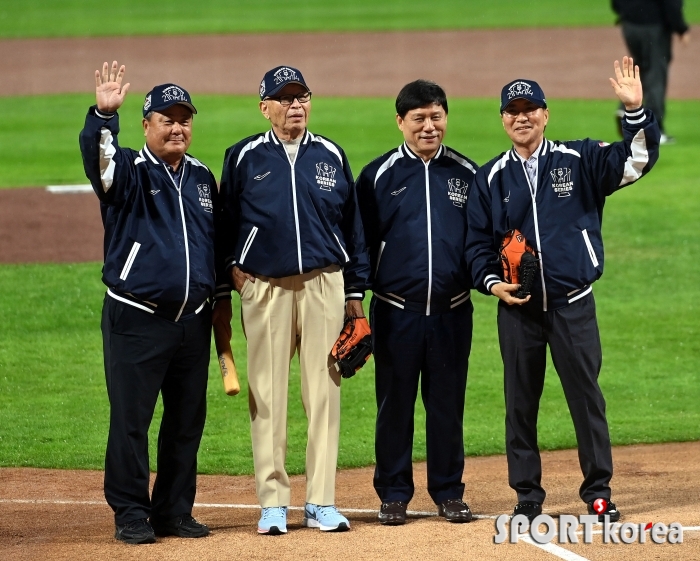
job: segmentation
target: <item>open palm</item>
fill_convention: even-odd
[[[129,89],[131,83],[122,84],[123,77],[125,73],[125,66],[118,67],[117,61],[113,61],[110,71],[108,63],[104,61],[102,72],[95,70],[96,94],[96,102],[98,110],[105,112],[115,112],[120,108]]]
[[[639,67],[634,65],[634,60],[630,57],[624,56],[622,60],[622,65],[616,60],[614,64],[616,79],[610,78],[611,84],[616,94],[627,109],[635,109],[641,107],[643,96],[643,91],[640,76]]]

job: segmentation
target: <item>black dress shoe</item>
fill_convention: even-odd
[[[379,522],[384,525],[401,525],[406,523],[406,515],[407,503],[400,501],[393,501],[382,504],[378,516]]]
[[[440,504],[438,507],[438,515],[444,517],[448,522],[461,523],[471,522],[473,515],[468,505],[462,499],[448,499]]]
[[[605,522],[605,517],[609,516],[609,522],[617,522],[620,518],[620,513],[617,509],[615,504],[604,498],[600,498],[588,503],[588,515],[598,515],[598,522]],[[605,502],[601,505],[605,508],[599,513],[601,507],[595,503],[601,500]]]
[[[145,518],[132,521],[122,525],[116,525],[115,534],[115,539],[122,541],[129,544],[145,544],[154,543],[156,542],[154,531],[148,521]]]
[[[198,538],[207,536],[210,532],[209,528],[205,525],[198,522],[189,514],[184,514],[170,519],[151,518],[151,524],[156,535],[161,536],[170,536],[172,535],[184,538]]]
[[[538,515],[542,514],[542,504],[538,502],[532,501],[521,501],[515,506],[514,511],[512,516],[523,515],[527,517],[530,522]]]

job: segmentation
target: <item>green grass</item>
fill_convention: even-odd
[[[678,145],[662,148],[662,158],[651,174],[639,183],[610,197],[605,212],[606,272],[595,288],[605,354],[601,383],[607,399],[611,433],[614,444],[700,440],[700,396],[698,314],[700,252],[693,236],[700,210],[700,161],[693,123],[700,119],[699,102],[670,102],[668,128],[678,138]],[[102,370],[99,318],[103,293],[99,263],[71,265],[0,265],[0,466],[101,468],[109,412]],[[8,145],[0,135],[3,178],[13,177],[15,184],[44,184],[50,175],[55,183],[83,181],[76,138],[89,96],[58,96],[54,98],[7,99],[2,110],[4,123],[17,127]],[[495,326],[495,299],[474,295],[476,315],[465,419],[465,438],[468,454],[492,454],[504,452],[502,376]],[[210,370],[209,413],[200,455],[200,470],[207,473],[251,473],[252,467],[247,409],[244,347],[239,324],[234,320],[234,350],[242,379],[243,395],[225,397],[215,363]],[[328,135],[346,147],[356,174],[364,162],[399,142],[389,99],[320,99],[314,102],[312,130]],[[266,125],[255,109],[254,97],[200,97],[193,153],[208,162],[218,175],[224,146]],[[372,464],[375,416],[372,363],[355,377],[343,382],[340,465],[345,467]],[[481,163],[508,146],[492,100],[455,100],[451,100],[447,143]],[[572,138],[590,136],[613,141],[612,101],[552,101],[548,137]],[[541,445],[546,449],[575,447],[573,429],[556,373],[549,369],[540,418]],[[298,367],[295,359],[291,378],[288,464],[292,473],[303,471],[306,425],[300,399]],[[416,459],[425,458],[424,415],[419,401],[416,416]],[[126,127],[122,138],[125,144],[141,144],[138,126]],[[125,108],[123,122],[138,125],[138,105]],[[48,120],[52,123],[49,137],[37,134]],[[21,154],[34,141],[35,160]],[[19,126],[23,119],[28,131],[24,134]]]
[[[608,0],[540,0],[536,3],[513,0],[495,0],[488,2],[473,0],[444,0],[427,5],[423,2],[398,0],[354,0],[350,2],[335,0],[303,0],[287,3],[270,0],[203,0],[194,7],[184,0],[172,0],[166,3],[145,2],[141,0],[124,0],[110,4],[107,17],[104,5],[88,0],[4,0],[0,9],[0,38],[190,34],[211,34],[265,32],[348,31],[545,27],[610,26],[615,19]],[[692,23],[700,22],[700,6],[693,2],[685,2],[686,18]]]

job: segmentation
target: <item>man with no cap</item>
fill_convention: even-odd
[[[186,152],[191,142],[193,115],[197,112],[186,90],[172,83],[154,87],[144,100],[142,122],[146,143],[139,152],[118,145],[119,114],[130,84],[121,85],[126,68],[115,63],[95,72],[97,104],[91,107],[79,137],[85,172],[99,199],[105,231],[103,281],[108,288],[103,304],[102,323],[105,371],[110,407],[110,424],[105,463],[104,495],[115,514],[115,538],[130,544],[154,543],[156,535],[195,538],[209,535],[209,529],[191,516],[196,489],[197,454],[204,426],[212,318],[211,302],[215,296],[214,213],[218,198],[215,179],[207,167]],[[160,392],[163,402],[163,415],[158,438],[157,476],[149,498],[148,430]],[[230,287],[221,282],[219,298],[230,298]],[[216,310],[217,321],[230,322],[230,304],[228,317]]]
[[[510,486],[516,491],[518,501],[513,514],[533,518],[541,513],[546,494],[541,484],[541,463],[537,440],[537,418],[544,381],[547,346],[562,384],[575,429],[583,480],[579,493],[589,511],[616,521],[621,516],[611,498],[610,482],[613,472],[610,440],[603,396],[597,381],[603,359],[591,285],[603,274],[602,212],[606,197],[638,180],[649,171],[658,159],[660,130],[652,112],[642,107],[642,88],[639,72],[632,59],[624,56],[621,65],[615,60],[615,77],[610,83],[626,110],[623,122],[624,141],[610,144],[589,139],[561,142],[544,138],[549,112],[543,91],[535,81],[524,79],[513,80],[501,92],[501,122],[514,147],[480,167],[468,204],[467,257],[470,261],[475,286],[483,293],[498,296],[498,333],[504,366],[506,411],[506,447]],[[523,299],[514,296],[520,285],[505,282],[498,248],[509,230],[518,229],[536,252],[540,266],[530,295]]]
[[[375,359],[377,408],[374,487],[381,501],[378,519],[384,525],[400,525],[406,522],[406,509],[414,493],[412,461],[414,411],[419,382],[426,411],[426,432],[428,491],[438,508],[438,514],[451,522],[469,522],[473,515],[463,499],[464,489],[462,478],[464,468],[463,415],[472,330],[471,282],[465,255],[467,221],[466,202],[477,168],[474,162],[442,143],[447,127],[448,104],[444,90],[432,81],[418,80],[405,85],[396,98],[396,122],[404,138],[404,143],[364,167],[357,181],[357,190],[372,270],[370,280],[373,292],[370,316]]]
[[[348,531],[350,523],[335,507],[335,474],[337,462],[340,418],[340,378],[329,353],[343,326],[344,315],[360,317],[368,273],[368,265],[351,172],[344,151],[333,142],[306,129],[312,106],[311,93],[299,69],[281,65],[267,72],[261,81],[259,109],[272,129],[240,141],[226,151],[221,184],[226,262],[234,286],[241,298],[243,328],[247,339],[248,357],[249,403],[257,495],[262,508],[257,532],[274,536],[287,533],[287,509],[291,501],[289,480],[285,467],[287,440],[287,399],[290,361],[298,351],[301,373],[302,399],[308,422],[306,458],[306,502],[303,525],[326,531]]]

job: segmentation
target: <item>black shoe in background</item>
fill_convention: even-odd
[[[211,530],[205,524],[201,524],[189,514],[184,514],[170,519],[165,520],[157,518],[151,518],[151,524],[156,535],[161,536],[176,536],[184,538],[198,538],[208,536]]]
[[[155,543],[156,540],[154,531],[147,519],[143,518],[129,522],[123,525],[116,525],[115,534],[115,539],[130,544],[146,544]]]

